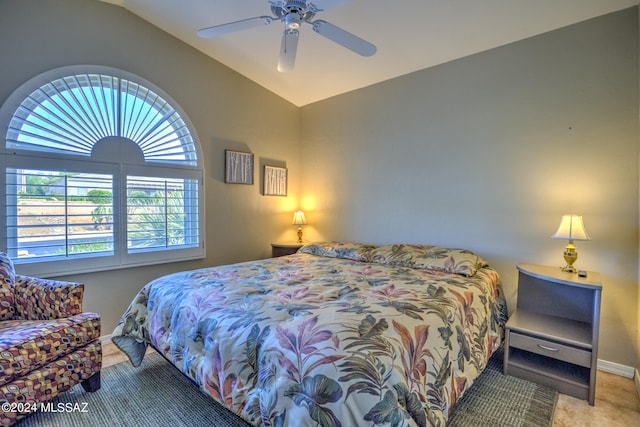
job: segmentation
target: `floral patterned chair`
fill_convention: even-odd
[[[100,389],[100,372],[102,360],[100,337],[101,327],[99,314],[82,312],[83,284],[41,279],[16,275],[13,264],[6,254],[0,252],[0,425],[10,425],[37,409],[41,409],[41,404],[80,382],[86,391],[92,392]]]

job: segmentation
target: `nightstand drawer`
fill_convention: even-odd
[[[522,349],[534,353],[586,367],[591,367],[591,352],[560,344],[555,342],[534,337],[513,332],[509,332],[509,346]]]

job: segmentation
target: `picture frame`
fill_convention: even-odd
[[[288,170],[285,168],[269,166],[264,166],[264,185],[263,194],[266,196],[287,196],[287,178]]]
[[[254,182],[254,153],[231,150],[225,150],[225,183],[240,184],[252,185]]]

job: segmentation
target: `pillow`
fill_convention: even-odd
[[[485,261],[472,252],[464,249],[453,249],[436,246],[401,244],[395,244],[393,245],[381,246],[370,252],[370,260],[377,263],[398,266],[420,269],[425,269],[457,274],[469,277],[475,275],[478,269],[488,265]]]
[[[298,252],[328,257],[348,259],[361,262],[367,262],[418,269],[425,269],[461,275],[469,277],[475,275],[478,269],[488,265],[485,261],[472,252],[464,249],[452,249],[435,246],[421,245],[399,244],[380,246],[356,243],[323,242],[309,244],[302,247]]]
[[[369,262],[369,258],[368,253],[377,246],[357,243],[325,242],[320,243],[314,243],[303,246],[297,253],[306,253],[321,256],[335,258],[340,258],[363,262]]]
[[[0,251],[0,320],[10,320],[14,318],[15,314],[14,294],[15,272],[13,264],[9,257],[4,253]]]

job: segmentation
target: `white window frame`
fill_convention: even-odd
[[[125,71],[110,67],[86,65],[77,65],[50,70],[28,81],[17,89],[0,108],[0,124],[6,130],[19,105],[35,90],[62,77],[80,74],[102,74],[128,80],[151,90],[168,102],[186,124],[195,150],[195,165],[176,162],[145,161],[126,156],[122,158],[115,156],[96,158],[80,155],[42,150],[36,151],[17,148],[7,148],[5,134],[0,135],[0,191],[1,196],[0,209],[0,250],[7,253],[8,238],[7,214],[13,203],[7,193],[6,169],[26,169],[109,174],[113,176],[113,222],[114,256],[89,256],[70,259],[62,257],[44,261],[37,258],[13,258],[18,273],[42,277],[66,275],[198,259],[205,258],[204,171],[202,165],[201,149],[196,132],[188,117],[180,107],[169,95],[149,81]],[[126,176],[141,176],[190,179],[197,181],[198,244],[190,247],[176,249],[172,248],[131,253],[127,250],[126,185]]]

